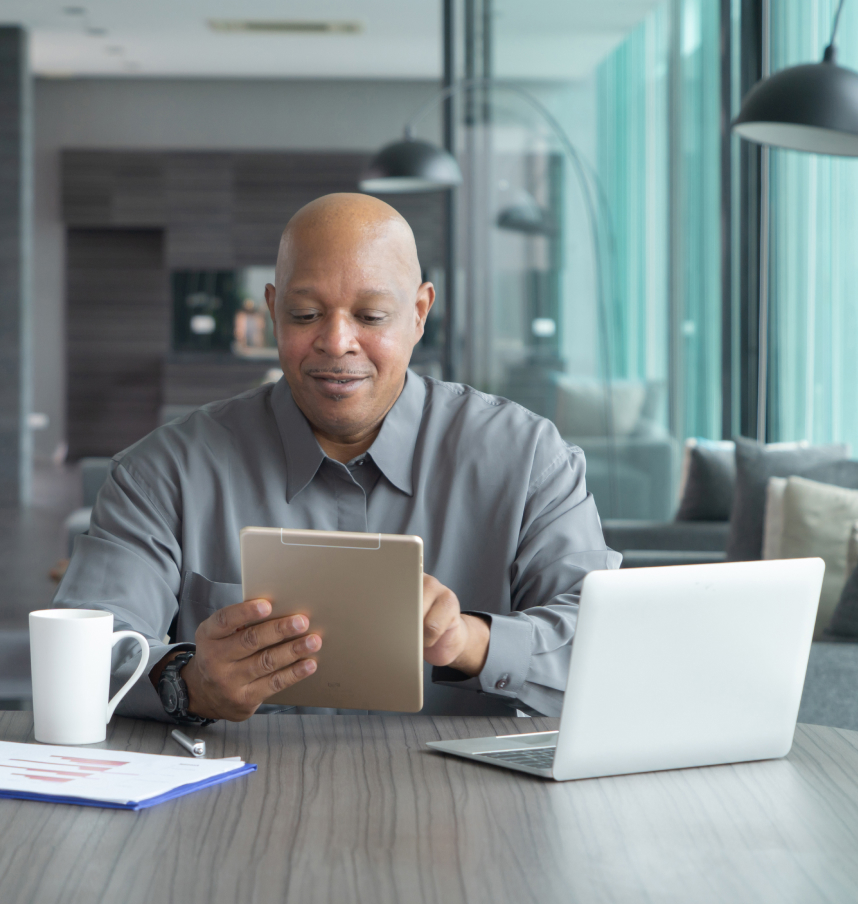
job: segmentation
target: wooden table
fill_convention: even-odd
[[[196,904],[398,902],[402,904],[477,902],[645,902],[694,904],[858,902],[858,733],[800,724],[791,754],[785,760],[562,783],[555,783],[429,752],[425,740],[552,728],[556,720],[368,717],[271,716],[239,724],[220,723],[203,730],[211,756],[238,755],[260,766],[256,774],[138,813],[0,799],[0,900],[5,904],[95,904]],[[120,719],[110,727],[107,748],[180,754],[165,725]],[[0,739],[32,741],[31,713],[0,714]]]

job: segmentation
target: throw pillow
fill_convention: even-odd
[[[815,466],[796,475],[804,478],[822,483],[830,484],[850,489],[858,489],[858,461],[849,459]]]
[[[852,528],[848,553],[847,572],[850,576],[845,585],[839,601],[825,634],[830,636],[858,640],[858,522]]]
[[[826,565],[814,636],[818,638],[831,619],[846,582],[847,552],[852,528],[858,517],[858,491],[812,481],[799,477],[789,477],[783,498],[784,524],[781,545],[782,558],[802,558],[820,556]]]
[[[684,477],[681,500],[676,521],[729,521],[736,475],[735,454],[735,444],[731,441],[711,441],[703,439],[687,441],[683,466]]]
[[[782,541],[784,522],[784,496],[787,484],[787,479],[775,477],[769,479],[767,484],[763,536],[762,559],[782,559]]]
[[[823,446],[767,446],[739,436],[736,440],[736,482],[732,506],[726,558],[731,561],[755,560],[761,558],[766,489],[768,479],[773,476],[786,477],[802,472],[815,465],[845,459],[849,453],[848,446],[842,444]]]
[[[557,379],[557,395],[555,423],[562,437],[573,439],[608,435],[607,413],[610,409],[612,431],[615,436],[626,436],[632,433],[640,418],[646,395],[645,383],[619,381],[611,383],[609,395],[604,383],[562,376]]]

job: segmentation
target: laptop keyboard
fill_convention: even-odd
[[[535,768],[548,769],[552,767],[556,746],[547,747],[521,750],[514,750],[482,753],[481,756],[506,762]]]

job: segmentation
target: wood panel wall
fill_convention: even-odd
[[[63,218],[69,227],[164,228],[166,237],[165,264],[168,269],[221,268],[274,264],[280,233],[290,217],[303,205],[327,192],[356,192],[359,178],[369,160],[368,155],[351,152],[146,152],[65,151],[62,158]],[[384,195],[384,199],[402,213],[414,229],[423,268],[443,266],[443,235],[445,192],[421,194]]]
[[[160,401],[160,377],[162,362],[169,349],[171,304],[168,275],[163,263],[164,232],[158,229],[69,229],[67,235],[67,399],[69,456],[112,455],[134,442],[157,426]]]
[[[25,419],[29,411],[32,379],[28,348],[30,327],[24,313],[29,305],[26,275],[31,262],[27,217],[27,163],[31,154],[28,121],[32,114],[27,65],[27,43],[25,31],[17,26],[0,27],[0,506],[15,505],[29,498],[30,483],[31,435]]]
[[[171,300],[169,296],[169,271],[179,269],[227,269],[274,263],[283,226],[300,207],[325,193],[356,191],[359,178],[369,159],[367,154],[348,152],[145,152],[66,150],[62,157],[62,213],[68,230],[67,286],[68,406],[69,456],[112,455],[156,427],[159,405],[182,399],[197,405],[224,396],[224,387],[241,374],[234,367],[220,375],[214,358],[211,365],[189,364],[185,384],[181,362],[165,364],[170,348]],[[444,192],[416,195],[384,196],[412,224],[423,269],[443,267]],[[207,392],[202,373],[210,373],[211,392]],[[162,389],[162,375],[170,384]]]

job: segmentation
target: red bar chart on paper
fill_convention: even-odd
[[[118,767],[129,765],[127,760],[109,760],[78,756],[65,756],[52,754],[41,758],[21,758],[11,757],[6,761],[0,761],[0,770],[11,770],[13,775],[38,781],[65,783],[78,779],[102,774]]]
[[[91,803],[136,808],[147,805],[143,801],[166,799],[254,770],[237,757],[225,759],[193,759],[182,756],[166,756],[131,752],[17,743],[0,741],[0,797],[48,800],[56,802]]]

